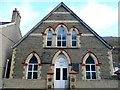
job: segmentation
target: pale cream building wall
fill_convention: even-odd
[[[13,12],[13,16],[11,16],[15,18],[12,18],[11,22],[7,24],[0,25],[0,90],[3,86],[3,80],[6,62],[7,59],[11,59],[12,55],[12,48],[11,48],[15,43],[16,42],[22,37],[19,26],[20,24],[13,19],[19,19],[16,21],[20,21],[20,15],[17,14],[19,14],[17,10],[15,9]],[[16,15],[18,17],[19,15],[19,18],[16,18]]]

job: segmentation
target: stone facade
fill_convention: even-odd
[[[74,64],[77,68],[78,73],[76,74],[75,79],[76,85],[75,83],[76,88],[98,88],[96,87],[103,88],[111,88],[113,84],[113,88],[117,88],[118,81],[110,81],[105,80],[108,79],[112,76],[113,72],[112,59],[112,55],[111,53],[112,47],[108,44],[88,26],[71,11],[65,4],[61,3],[52,11],[52,12],[41,21],[24,37],[17,43],[13,46],[13,54],[11,67],[10,78],[11,81],[15,82],[15,80],[20,80],[20,82],[26,83],[30,83],[34,82],[36,83],[35,87],[33,84],[33,88],[47,88],[47,81],[50,76],[47,77],[47,71],[52,71],[54,72],[55,63],[55,59],[57,56],[57,54],[64,54],[68,60],[68,65],[69,73],[72,69],[74,70],[73,66]],[[38,79],[31,82],[32,81],[26,78],[28,77],[25,78],[27,71],[28,65],[27,60],[31,54],[35,55],[37,54],[36,58],[39,60],[38,65],[39,63],[38,68],[39,72]],[[84,58],[88,56],[86,55],[89,55],[95,60],[96,64],[95,63],[97,70],[97,80],[90,80],[86,81],[85,74],[85,63]],[[59,25],[63,25],[67,30],[67,46],[65,47],[57,47],[56,39],[57,35],[57,29]],[[71,37],[70,36],[70,31],[73,27],[77,29],[78,30],[77,37],[77,44],[79,44],[75,47],[71,47],[70,42]],[[47,28],[52,28],[54,32],[53,33],[52,47],[47,47],[46,44],[46,36],[47,38],[46,32]],[[36,87],[41,81],[45,82],[41,84],[45,85]],[[8,83],[8,87],[7,86],[7,82],[10,82],[8,81],[10,80],[6,81],[6,89],[10,87]],[[20,87],[18,84],[18,88],[27,88],[21,84],[19,84],[23,86]],[[96,82],[96,86],[94,87],[90,86],[95,84]],[[105,82],[109,82],[104,86],[103,86]],[[84,85],[83,87],[81,83],[85,84]],[[11,87],[15,87],[12,85],[10,85]],[[114,86],[114,82],[116,83]]]

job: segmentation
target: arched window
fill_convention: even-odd
[[[92,80],[90,79],[96,79],[96,66],[95,62],[91,56],[89,56],[86,61],[86,79]]]
[[[57,46],[64,47],[62,46],[66,46],[66,40],[67,39],[66,35],[67,37],[66,33],[67,33],[64,27],[62,26],[58,29],[57,40]]]
[[[27,78],[30,79],[37,79],[38,69],[38,63],[37,58],[33,55],[28,64],[28,73]]]
[[[72,42],[71,40],[72,46],[77,46],[77,34],[75,30],[73,28],[72,33],[72,38],[71,36]]]
[[[52,46],[52,31],[49,29],[47,33],[47,46]]]

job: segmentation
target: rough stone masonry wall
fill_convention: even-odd
[[[79,29],[80,33],[82,33],[82,34],[80,37],[80,43],[81,47],[79,48],[66,48],[64,49],[69,55],[72,61],[72,63],[76,63],[80,64],[84,55],[89,51],[93,52],[97,57],[100,62],[102,62],[100,69],[101,75],[100,73],[101,78],[108,78],[106,77],[110,76],[110,72],[108,54],[109,49],[102,43],[94,36],[82,36],[84,34],[91,34],[91,32],[84,27],[81,23],[73,23],[65,22],[64,24],[66,25],[68,29],[69,29],[74,26]],[[43,48],[43,36],[40,35],[36,36],[30,36],[30,35],[22,41],[16,48],[16,52],[15,56],[16,58],[11,62],[16,62],[12,65],[15,67],[11,69],[11,73],[13,70],[13,73],[11,74],[11,78],[20,79],[24,78],[23,77],[23,70],[24,72],[23,64],[22,64],[28,55],[33,51],[38,52],[36,53],[40,56],[41,62],[42,60],[42,54],[43,52],[47,52],[50,53],[50,63],[51,61],[53,56],[60,48]],[[43,33],[45,29],[49,26],[51,26],[55,29],[59,23],[55,22],[49,22],[47,23],[43,22],[36,30],[32,32],[32,34],[34,33],[41,34]],[[65,17],[65,15],[63,14],[55,15],[54,13],[54,16],[55,17],[51,16],[46,20],[76,20],[73,16],[69,15],[69,17]],[[44,65],[43,63],[41,70],[41,79],[46,79],[46,72],[49,70],[51,70],[51,66],[50,65],[51,63]],[[79,72],[79,74],[77,74],[77,80],[83,79],[82,78],[82,73],[81,75],[82,70],[80,65]],[[60,9],[63,10],[61,11],[68,12],[62,8]],[[58,10],[55,12],[59,12],[61,10]],[[63,18],[64,17],[66,18]]]

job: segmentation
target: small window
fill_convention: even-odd
[[[47,46],[52,46],[52,31],[49,29],[47,33]]]
[[[86,61],[86,79],[89,80],[96,79],[96,65],[92,57],[90,56],[89,56]]]
[[[75,30],[73,29],[72,34],[72,38],[71,36],[72,39],[72,43],[71,41],[72,45],[73,46],[77,46],[77,34]]]
[[[61,47],[65,47],[66,45],[67,36],[65,28],[62,26],[61,26],[58,31],[57,38],[57,46]]]
[[[29,62],[28,67],[28,74],[27,78],[30,79],[37,79],[38,69],[38,65],[37,58],[33,55]]]

